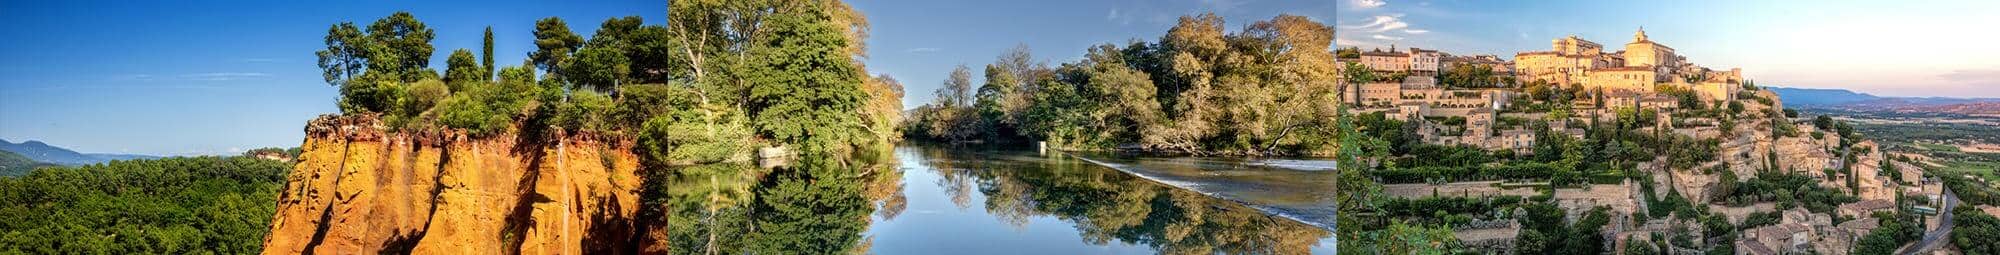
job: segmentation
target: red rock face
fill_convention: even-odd
[[[301,155],[281,195],[264,247],[267,254],[323,253],[328,254],[400,253],[437,254],[479,254],[524,253],[532,254],[629,253],[638,244],[634,217],[638,209],[637,156],[628,148],[584,138],[565,138],[536,143],[522,143],[513,136],[473,139],[460,134],[421,134],[387,133],[372,117],[322,117],[309,123]]]

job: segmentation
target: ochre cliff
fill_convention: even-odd
[[[625,143],[600,141],[585,137],[527,138],[505,135],[489,138],[471,138],[460,133],[414,134],[387,131],[375,118],[323,116],[308,123],[301,155],[282,192],[264,246],[266,254],[318,253],[322,254],[405,253],[430,254],[490,254],[513,253],[538,254],[623,253],[634,249],[636,226],[632,219],[639,207],[638,158]]]

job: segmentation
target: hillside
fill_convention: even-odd
[[[1798,107],[1831,106],[1882,99],[1882,97],[1841,89],[1794,88],[1782,87],[1765,87],[1768,89],[1779,94],[1791,106]]]
[[[387,252],[432,254],[561,253],[612,253],[634,249],[639,201],[638,158],[626,142],[604,142],[582,137],[565,137],[547,141],[521,140],[511,136],[473,139],[460,132],[428,135],[386,132],[381,121],[372,117],[344,117],[324,116],[309,123],[301,157],[278,197],[276,212],[263,245],[267,254],[315,253],[342,254]]]
[[[83,153],[33,140],[20,143],[14,143],[4,140],[0,140],[0,150],[12,152],[36,161],[65,165],[80,165],[100,163],[116,160],[147,159],[160,158],[154,156],[123,154],[111,154]]]
[[[55,164],[43,163],[9,151],[0,151],[0,177],[9,176],[17,176],[24,175],[37,168],[52,166],[56,166]]]

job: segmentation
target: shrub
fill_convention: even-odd
[[[662,165],[704,163],[723,161],[749,150],[751,137],[746,118],[737,108],[726,105],[703,104],[698,92],[683,86],[650,84],[620,87],[625,97],[617,106],[612,118],[618,121],[642,121],[637,140],[639,149],[649,165]]]
[[[553,118],[555,125],[566,130],[575,131],[608,131],[611,126],[605,121],[610,120],[607,116],[613,107],[612,99],[600,93],[580,90],[572,93],[568,100],[557,104]]]
[[[514,121],[516,117],[532,110],[540,104],[536,99],[548,93],[532,81],[532,71],[523,67],[511,67],[502,69],[502,81],[495,84],[467,86],[468,90],[452,94],[436,107],[436,115],[439,123],[450,128],[463,129],[475,136],[488,136],[506,131]]]

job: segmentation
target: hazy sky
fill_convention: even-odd
[[[323,82],[313,51],[324,48],[323,37],[330,25],[347,20],[363,25],[399,10],[408,10],[435,31],[433,66],[441,70],[450,51],[461,47],[478,51],[484,26],[493,26],[496,35],[496,65],[518,65],[533,47],[531,30],[536,19],[551,16],[563,17],[577,33],[587,36],[609,17],[641,15],[648,24],[664,24],[666,5],[659,1],[481,1],[477,3],[439,3],[419,1],[0,1],[0,48],[0,138],[13,142],[36,140],[84,152],[172,155],[231,154],[258,147],[292,147],[301,144],[304,122],[321,114],[336,113],[337,90]]]
[[[1574,0],[1523,1],[1395,0],[1339,0],[1337,44],[1361,46],[1364,50],[1394,44],[1400,47],[1438,48],[1457,55],[1493,54],[1508,58],[1521,51],[1550,50],[1550,40],[1572,34],[1603,44],[1612,52],[1621,49],[1643,25],[1650,39],[1670,46],[1696,64],[1724,70],[1736,66],[1761,85],[1824,88],[1844,88],[1877,95],[1906,96],[2000,97],[2000,33],[1993,32],[2000,21],[2000,1],[1982,0],[1942,1],[1727,1],[1596,1]]]

